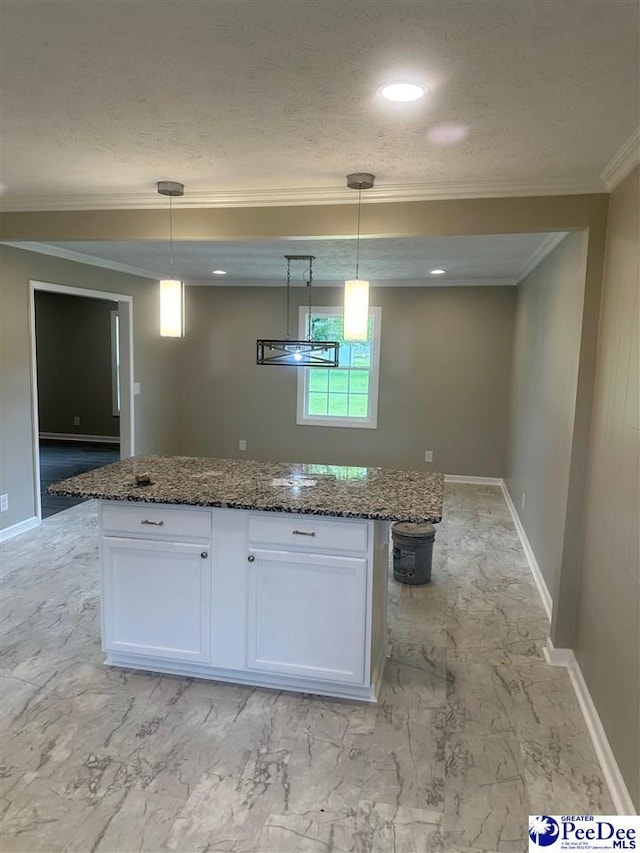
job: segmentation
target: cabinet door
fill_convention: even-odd
[[[366,627],[366,559],[254,549],[249,555],[248,668],[330,681],[363,683]]]
[[[102,600],[103,616],[103,642],[105,650],[177,660],[209,662],[211,652],[211,560],[209,546],[109,538],[102,539],[103,556]]]

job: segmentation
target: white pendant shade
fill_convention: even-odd
[[[171,279],[160,281],[160,334],[164,337],[184,337],[183,287],[183,282],[178,280]]]
[[[343,338],[347,341],[363,341],[367,339],[368,335],[369,293],[369,281],[356,279],[345,281],[344,294],[344,327]]]

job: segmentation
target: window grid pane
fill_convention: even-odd
[[[316,416],[326,416],[328,412],[328,394],[324,393],[309,393],[309,404],[308,409],[309,415]]]
[[[367,394],[369,389],[369,370],[354,369],[349,372],[349,393],[363,393]]]
[[[346,369],[333,369],[329,374],[329,392],[347,393],[349,385],[349,371]]]
[[[349,417],[359,417],[366,418],[368,413],[368,394],[353,394],[349,396]]]
[[[329,372],[327,369],[309,368],[309,388],[310,392],[326,392],[328,389],[328,378]]]
[[[349,403],[349,395],[345,393],[330,393],[328,396],[329,401],[328,410],[328,415],[335,417],[343,417],[348,415]]]

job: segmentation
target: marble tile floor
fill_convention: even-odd
[[[2,545],[2,687],[1,848],[4,852],[177,851],[184,853],[301,853],[307,851],[370,853],[507,853],[526,850],[528,813],[614,813],[613,808],[566,670],[546,666],[541,651],[549,627],[502,495],[498,488],[447,484],[444,519],[437,532],[431,585],[407,588],[390,580],[389,632],[390,653],[379,703],[372,705],[104,667],[99,635],[97,522],[95,502],[86,503],[49,518],[39,527]]]

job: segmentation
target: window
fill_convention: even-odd
[[[368,340],[360,342],[344,342],[342,310],[337,308],[313,308],[312,313],[311,340],[335,340],[340,343],[338,368],[311,367],[298,369],[298,401],[297,424],[376,429],[377,425],[377,410],[381,312],[380,308],[370,308]],[[309,308],[300,308],[300,339],[306,339]]]

